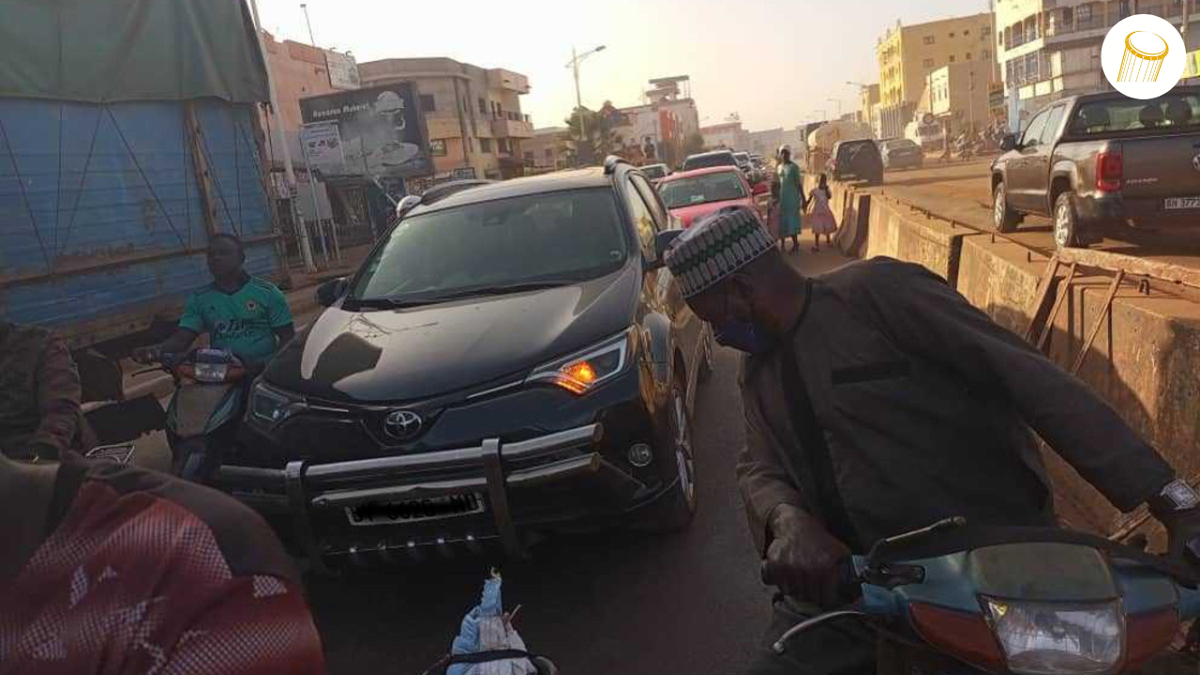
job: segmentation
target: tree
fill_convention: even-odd
[[[704,151],[704,140],[702,135],[697,132],[693,132],[684,139],[683,148],[683,153],[684,157]]]
[[[594,165],[614,149],[614,141],[609,121],[597,112],[579,107],[566,121],[567,127],[566,140],[572,152],[576,165]]]

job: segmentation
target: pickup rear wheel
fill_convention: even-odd
[[[1054,237],[1058,249],[1080,246],[1078,220],[1074,205],[1074,192],[1066,191],[1059,194],[1055,200],[1054,221]]]
[[[1005,182],[1000,182],[994,187],[993,198],[993,225],[998,232],[1007,233],[1015,231],[1020,221],[1020,216],[1009,207]]]

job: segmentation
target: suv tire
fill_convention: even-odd
[[[1015,231],[1021,219],[1019,214],[1010,208],[1007,198],[1006,184],[1002,181],[995,186],[993,193],[993,226],[996,231],[1003,233],[1009,233]]]
[[[1078,219],[1074,204],[1074,192],[1066,191],[1059,194],[1055,200],[1053,233],[1057,249],[1079,247],[1081,243]]]
[[[656,458],[664,481],[673,485],[669,491],[661,495],[652,507],[646,529],[657,532],[680,532],[688,528],[694,517],[698,503],[695,479],[695,468],[692,423],[687,407],[686,374],[677,372],[670,394],[667,413],[669,434]]]

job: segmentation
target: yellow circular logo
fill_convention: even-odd
[[[1170,91],[1182,78],[1186,65],[1186,48],[1178,27],[1164,19],[1153,15],[1139,14],[1122,19],[1108,33],[1102,47],[1101,60],[1103,72],[1114,89],[1129,97],[1144,100],[1158,98]]]

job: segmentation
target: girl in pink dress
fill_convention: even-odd
[[[825,173],[820,175],[818,188],[813,191],[809,201],[811,205],[810,221],[814,236],[814,252],[819,251],[821,235],[825,235],[826,243],[831,246],[831,236],[837,229],[837,223],[829,204],[831,193]]]

